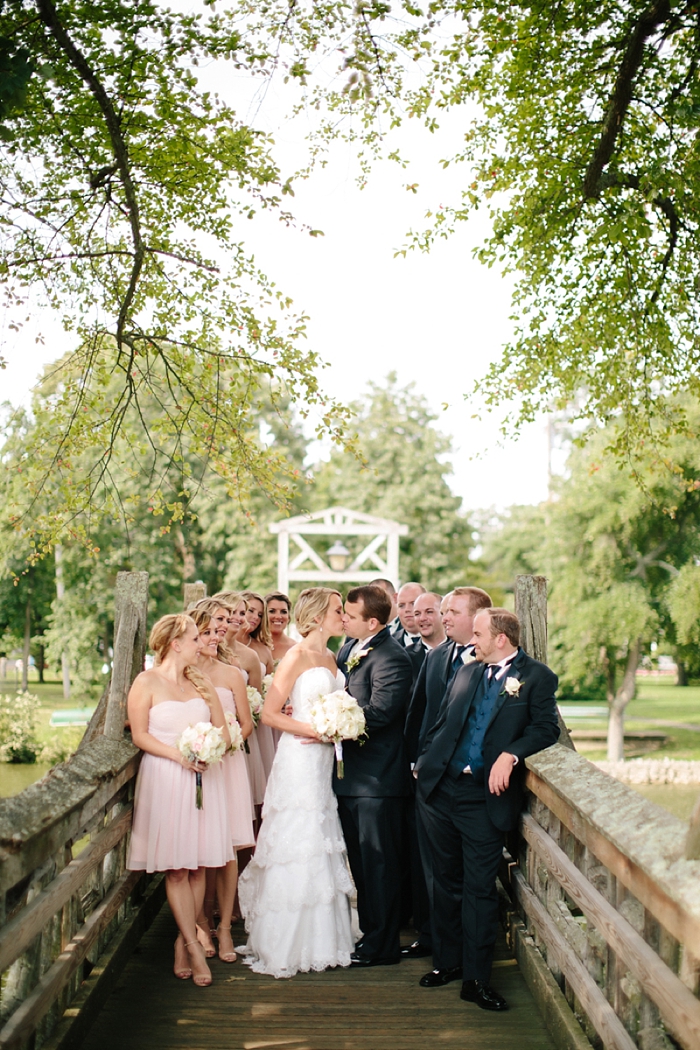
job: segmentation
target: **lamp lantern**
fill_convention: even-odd
[[[351,553],[341,541],[337,541],[328,549],[327,553],[331,569],[335,572],[343,572],[346,568]]]

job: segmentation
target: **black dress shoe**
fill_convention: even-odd
[[[393,965],[400,962],[400,958],[392,959],[372,958],[356,951],[350,954],[351,966],[360,967],[366,967],[386,965]]]
[[[461,999],[469,1002],[473,1002],[484,1010],[497,1011],[504,1011],[509,1008],[504,998],[494,991],[486,982],[479,980],[470,980],[463,982],[460,994]]]
[[[417,958],[426,957],[432,955],[432,949],[425,946],[418,941],[415,941],[409,945],[401,946],[400,953],[403,958]]]
[[[420,986],[425,987],[437,987],[445,985],[453,981],[462,979],[462,967],[458,966],[450,968],[435,969],[424,975],[419,982]]]

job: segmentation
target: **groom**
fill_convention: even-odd
[[[350,958],[353,966],[387,965],[400,962],[400,918],[402,821],[405,802],[412,790],[409,766],[404,746],[403,729],[412,682],[412,665],[404,647],[392,638],[387,626],[392,604],[383,589],[371,585],[352,588],[347,597],[343,622],[347,640],[338,654],[338,665],[346,677],[346,688],[364,710],[367,734],[365,741],[344,741],[345,778],[333,781],[352,874],[357,891],[358,913],[362,936]]]

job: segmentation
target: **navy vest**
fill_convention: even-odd
[[[462,735],[451,760],[449,768],[453,776],[458,776],[468,764],[476,782],[483,783],[484,775],[483,742],[498,697],[504,685],[504,678],[498,679],[495,672],[489,684],[486,669],[477,690]],[[501,671],[497,667],[494,672]]]

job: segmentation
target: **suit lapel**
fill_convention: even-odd
[[[470,664],[459,669],[450,687],[448,697],[448,704],[454,704],[459,713],[459,722],[463,729],[472,704],[483,677],[483,665],[479,664],[475,665]],[[462,689],[464,689],[464,693],[460,696]]]
[[[524,652],[521,648],[512,663],[508,668],[506,675],[501,679],[500,688],[489,721],[487,728],[488,729],[508,698],[508,694],[505,691],[505,682],[507,678],[515,678],[521,681],[521,676],[522,670],[521,666],[523,662]]]

